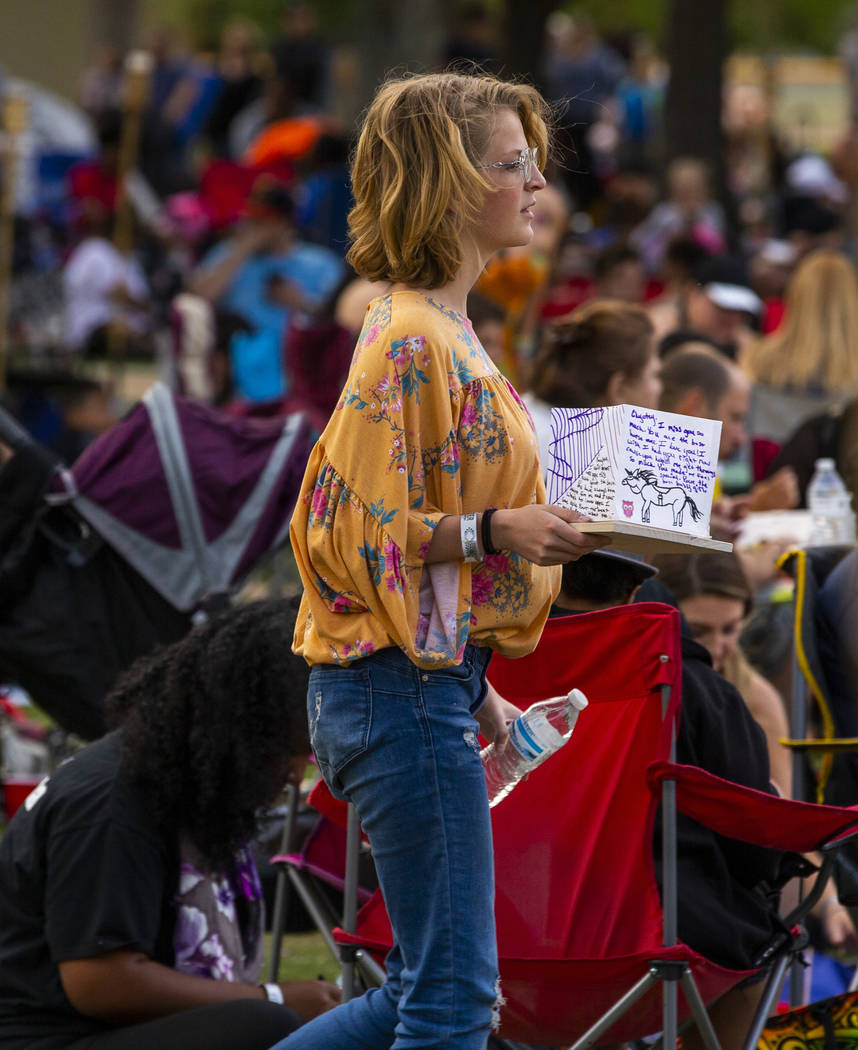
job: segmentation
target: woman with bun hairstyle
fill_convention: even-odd
[[[660,368],[652,324],[643,308],[605,298],[587,303],[547,327],[531,369],[529,391],[523,398],[533,419],[539,441],[541,462],[547,470],[551,436],[551,408],[556,407],[583,408],[612,406],[627,403],[646,408],[657,408],[661,391]]]
[[[343,394],[309,461],[290,532],[305,591],[293,645],[312,666],[308,696],[311,745],[333,794],[354,803],[371,845],[394,936],[384,985],[330,1012],[328,1019],[285,1041],[288,1050],[484,1049],[501,1003],[494,926],[491,827],[477,732],[503,749],[508,738],[507,722],[520,713],[487,685],[484,674],[492,650],[515,656],[534,649],[559,584],[559,566],[603,544],[575,529],[576,513],[546,504],[533,426],[518,396],[479,344],[466,314],[466,297],[491,256],[502,248],[528,244],[548,146],[545,104],[534,88],[481,76],[434,74],[387,81],[367,111],[353,161],[350,264],[382,292],[370,303]]]

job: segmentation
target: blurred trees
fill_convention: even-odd
[[[723,186],[722,73],[726,50],[726,19],[728,0],[669,0],[667,10],[665,52],[670,70],[670,76],[665,104],[665,149],[667,161],[679,156],[694,156],[707,161],[717,186]]]
[[[109,41],[116,44],[123,50],[129,48],[135,44],[140,22],[142,3],[138,0],[96,0],[92,13],[93,24],[97,27],[99,41]]]
[[[363,42],[371,51],[376,48],[386,51],[387,65],[395,66],[409,60],[407,54],[427,51],[432,42],[450,31],[463,4],[461,0],[307,0],[318,13],[323,32],[334,42]],[[512,69],[533,71],[532,62],[541,47],[541,34],[546,16],[555,8],[588,15],[605,36],[643,32],[664,48],[675,9],[672,0],[577,0],[566,2],[543,0],[487,0],[487,5],[497,17],[502,34],[502,50]],[[727,47],[763,51],[797,49],[836,53],[838,40],[850,15],[858,8],[858,0],[745,0],[725,4],[727,12],[726,33]],[[139,0],[151,13],[153,19],[185,22],[196,47],[213,48],[222,25],[231,17],[242,14],[256,21],[266,34],[276,34],[285,0]],[[121,10],[128,0],[103,0],[103,8]],[[696,9],[696,0],[688,0],[687,8]]]
[[[726,27],[729,48],[763,51],[795,49],[835,53],[839,37],[849,17],[858,7],[856,0],[743,0],[728,4]],[[604,33],[610,35],[637,31],[646,33],[663,45],[669,28],[671,0],[614,0],[613,4],[600,0],[575,0],[575,4],[557,5],[584,11]],[[689,7],[694,9],[696,0],[690,0]]]
[[[526,77],[539,84],[544,45],[546,19],[559,5],[551,0],[506,0],[503,7],[501,50],[506,68],[512,74]]]
[[[664,110],[664,159],[666,163],[678,157],[694,157],[705,161],[711,173],[713,190],[727,212],[728,235],[732,235],[736,226],[727,181],[722,114],[723,98],[723,67],[727,55],[728,9],[733,5],[727,0],[669,0],[666,12],[664,51],[670,71]]]
[[[665,111],[667,158],[688,153],[709,161],[718,185],[723,158],[720,115],[723,59],[735,48],[771,55],[780,50],[817,50],[831,55],[858,8],[858,0],[695,0],[569,0],[485,0],[497,21],[500,51],[507,71],[539,82],[546,20],[555,8],[585,14],[606,38],[645,33],[665,56],[672,70]],[[317,12],[322,33],[334,45],[343,47],[350,56],[349,113],[358,113],[380,79],[390,69],[432,69],[458,19],[465,0],[306,0]],[[185,22],[194,46],[214,49],[223,23],[240,14],[254,19],[269,39],[278,33],[285,0],[135,0],[159,16]],[[117,8],[133,0],[99,0]]]

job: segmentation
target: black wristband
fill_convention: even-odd
[[[491,555],[495,555],[501,552],[492,545],[491,534],[491,517],[496,513],[496,508],[492,508],[482,512],[481,525],[481,538],[484,554]]]

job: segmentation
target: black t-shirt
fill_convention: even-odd
[[[104,1031],[107,1025],[77,1013],[63,992],[57,963],[91,957],[122,948],[140,951],[164,965],[173,966],[174,895],[178,876],[178,859],[152,824],[141,795],[120,773],[121,733],[110,734],[82,750],[39,786],[13,818],[0,844],[0,1046],[5,1038],[54,1036],[83,1037]]]
[[[679,932],[681,939],[711,960],[729,967],[743,969],[752,968],[760,952],[782,927],[777,916],[778,896],[768,888],[778,880],[781,853],[723,837],[682,814],[677,814]],[[722,778],[763,792],[770,792],[768,754],[765,737],[737,690],[713,670],[708,651],[685,635],[682,639],[682,704],[676,750],[677,762],[700,767]],[[656,822],[656,854],[660,854],[659,834],[661,824]]]

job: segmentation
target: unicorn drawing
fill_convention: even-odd
[[[688,506],[693,520],[696,521],[703,515],[696,504],[687,494],[683,488],[676,486],[659,485],[656,474],[650,470],[639,469],[632,471],[627,470],[621,484],[628,487],[632,492],[641,496],[642,500],[641,522],[650,523],[650,509],[653,504],[657,506],[670,506],[673,514],[673,526],[682,527],[685,507]]]

